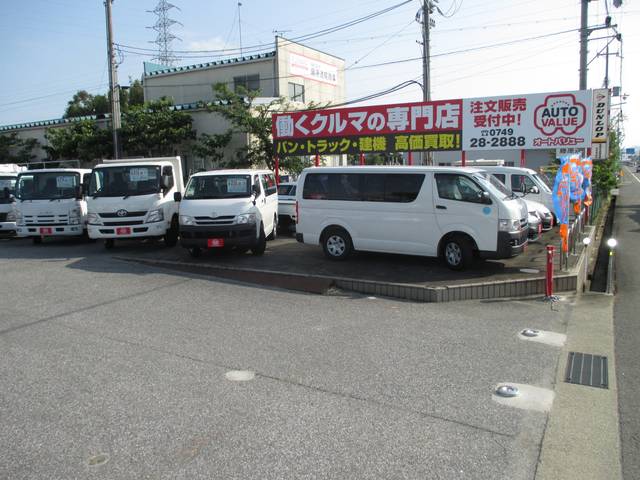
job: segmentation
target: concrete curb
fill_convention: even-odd
[[[531,278],[481,282],[444,286],[431,286],[374,281],[322,275],[294,273],[263,269],[242,268],[219,265],[188,263],[177,261],[121,256],[113,256],[119,260],[195,273],[199,272],[245,282],[314,293],[324,293],[332,286],[341,289],[365,294],[403,299],[418,302],[435,303],[466,300],[523,297],[545,294],[545,276],[538,276]],[[577,264],[570,272],[554,275],[554,292],[575,292],[582,289],[584,274],[584,250]]]

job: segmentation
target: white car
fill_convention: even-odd
[[[285,183],[278,184],[278,227],[285,229],[295,229],[296,217],[296,194],[297,184],[292,182]]]
[[[538,202],[531,200],[527,198],[523,198],[523,199],[527,205],[527,208],[530,213],[533,212],[537,213],[540,218],[542,223],[541,226],[543,232],[551,230],[553,226],[553,216],[550,210],[544,205]]]

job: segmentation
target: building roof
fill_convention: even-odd
[[[216,61],[177,67],[168,67],[146,62],[144,62],[144,76],[149,77],[168,74],[182,73],[188,71],[199,70],[226,65],[250,62],[275,57],[276,53],[275,51],[265,53]]]

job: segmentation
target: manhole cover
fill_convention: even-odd
[[[96,466],[101,465],[105,463],[109,460],[109,456],[105,454],[99,454],[89,458],[87,462],[89,466]]]
[[[240,382],[253,380],[255,377],[255,372],[247,370],[234,370],[226,373],[225,378],[231,381],[236,381]]]

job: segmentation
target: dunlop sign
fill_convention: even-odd
[[[609,102],[609,93],[608,89],[593,89],[592,112],[592,159],[601,160],[607,159],[609,150],[608,145]]]

